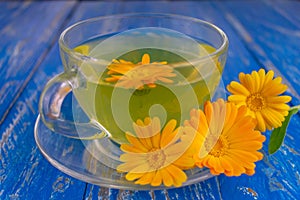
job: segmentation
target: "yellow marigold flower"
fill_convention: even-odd
[[[212,174],[219,175],[221,172],[228,176],[238,176],[244,173],[250,175],[254,174],[255,162],[263,158],[263,154],[257,151],[263,147],[262,143],[265,141],[265,137],[258,131],[254,129],[256,125],[255,121],[251,116],[247,115],[245,106],[238,108],[234,103],[227,103],[220,99],[214,103],[208,102],[204,105],[204,111],[193,109],[190,114],[190,120],[185,121],[185,127],[191,127],[196,130],[198,134],[205,138],[202,145],[198,146],[198,150],[194,157],[197,167],[208,167]]]
[[[194,166],[193,155],[185,152],[189,145],[188,143],[180,140],[182,134],[181,127],[176,128],[176,120],[170,120],[161,132],[161,126],[159,118],[155,117],[151,119],[148,117],[143,120],[138,120],[133,126],[136,136],[134,136],[130,133],[125,133],[130,144],[122,144],[120,148],[125,153],[120,156],[120,159],[123,163],[118,166],[117,170],[121,172],[128,172],[125,177],[127,180],[131,181],[136,180],[135,183],[143,185],[150,184],[153,186],[158,186],[162,184],[169,187],[173,185],[177,187],[187,180],[187,177],[183,169],[188,169]]]
[[[123,60],[113,60],[112,64],[107,67],[109,70],[107,74],[111,76],[105,79],[105,80],[109,82],[117,82],[116,85],[120,87],[129,88],[139,89],[143,89],[145,84],[146,85],[151,88],[156,87],[155,81],[160,81],[164,83],[171,83],[174,81],[168,78],[176,76],[173,72],[173,68],[167,65],[166,66],[167,62],[155,62],[151,63],[149,54],[144,54],[141,62],[135,64],[131,62]]]
[[[263,132],[267,129],[270,130],[274,128],[280,127],[288,114],[289,107],[286,103],[292,100],[290,96],[278,96],[287,90],[287,86],[281,83],[282,79],[279,77],[273,79],[274,73],[271,69],[266,75],[265,70],[261,69],[258,72],[254,71],[250,74],[239,73],[239,77],[240,83],[233,81],[227,86],[228,91],[232,93],[232,95],[228,97],[228,101],[233,102],[239,106],[246,105],[249,114],[257,120],[257,129]]]

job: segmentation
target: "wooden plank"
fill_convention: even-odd
[[[58,46],[56,45],[51,51],[49,56],[35,74],[9,113],[6,119],[0,129],[0,183],[0,196],[4,199],[35,199],[39,198],[46,199],[82,199],[85,189],[86,184],[68,176],[58,170],[48,163],[41,154],[34,141],[33,132],[35,120],[38,114],[37,110],[38,98],[46,82],[60,70],[62,70],[58,53]]]
[[[61,27],[57,25],[62,23],[68,15],[75,2],[70,1],[68,2],[44,2],[18,3],[20,7],[18,9],[15,3],[13,3],[11,8],[9,2],[5,3],[6,7],[10,9],[6,10],[3,8],[2,16],[0,33],[1,37],[0,44],[0,97],[0,124],[2,123],[6,115],[30,79],[39,64],[49,49],[50,46],[57,40],[58,32]]]
[[[7,2],[0,2],[0,30],[5,25],[9,23],[15,18],[23,14],[29,6],[32,3],[28,1],[23,3],[17,2],[11,2],[5,1]]]
[[[85,189],[86,184],[70,177],[61,172],[49,164],[41,154],[34,141],[33,132],[35,120],[38,114],[37,112],[38,98],[43,88],[47,81],[62,69],[57,45],[51,50],[50,54],[40,67],[13,106],[0,128],[0,195],[1,199],[82,199]],[[51,23],[50,28],[40,32],[40,34],[44,34],[45,37],[49,37],[52,34],[44,33],[52,29],[57,31],[59,26],[61,25],[72,8],[73,3],[58,3],[57,8],[52,3],[50,7],[56,16]],[[45,6],[50,4],[41,3],[32,8],[28,8],[28,12],[32,12],[41,9],[46,12]],[[31,51],[37,55],[32,57],[38,57],[40,52]],[[37,51],[43,47],[36,47]],[[14,35],[15,38],[21,37],[18,35]],[[66,12],[63,14],[54,12]],[[44,37],[41,35],[39,41]],[[28,40],[32,42],[34,38]],[[45,20],[41,17],[41,21]],[[39,25],[36,21],[35,25]],[[34,34],[33,37],[38,37]],[[40,9],[38,5],[41,5]],[[12,71],[11,68],[7,68]]]
[[[277,75],[283,77],[283,82],[287,83],[289,87],[289,92],[293,97],[293,104],[300,104],[300,85],[298,80],[300,73],[299,64],[300,66],[299,53],[299,44],[300,46],[299,33],[300,27],[295,20],[292,22],[277,12],[273,7],[271,1],[267,5],[259,1],[252,1],[250,2],[227,2],[223,4],[217,2],[218,8],[224,11],[224,16],[234,28],[243,40],[247,48],[259,63],[261,65],[268,69],[274,70]],[[285,13],[290,12],[293,16],[298,16],[298,10],[294,9],[295,10],[286,10]],[[295,6],[300,3],[295,2]],[[256,8],[254,9],[248,9],[250,8]]]
[[[296,15],[295,14],[299,13],[300,9],[300,2],[298,1],[283,1],[279,0],[271,1],[268,0],[268,1],[265,0],[264,3],[269,6],[273,8],[275,10],[281,15],[299,28],[300,28],[300,18]]]
[[[245,46],[259,63],[265,65],[267,69],[273,69],[278,76],[280,74],[285,76],[284,80],[289,86],[293,85],[293,89],[290,92],[294,99],[293,104],[299,101],[298,96],[299,82],[296,83],[296,76],[290,77],[291,72],[297,74],[299,69],[294,66],[289,73],[286,67],[293,65],[297,65],[296,56],[297,49],[291,41],[298,42],[292,34],[285,36],[279,31],[275,31],[279,26],[283,26],[283,29],[296,27],[269,7],[257,1],[238,2],[217,3],[213,2],[218,11],[222,11],[223,19],[227,20],[232,26],[237,35],[236,37],[240,36]],[[296,142],[300,139],[298,127],[299,127],[299,114],[292,119],[284,145],[275,155],[269,156],[267,153],[267,140],[263,149],[265,156],[263,161],[257,163],[256,174],[251,177],[245,176],[232,178],[228,178],[224,176],[219,176],[222,198],[227,199],[299,199],[299,177],[300,170],[297,166],[299,165],[299,153]],[[267,139],[269,139],[270,132],[266,132]],[[287,42],[282,50],[283,43],[279,41]],[[234,51],[240,51],[239,47]],[[254,7],[256,9],[248,9]]]

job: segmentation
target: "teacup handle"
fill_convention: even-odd
[[[62,135],[73,138],[89,140],[94,139],[98,139],[106,137],[109,135],[108,131],[103,127],[95,120],[91,120],[87,123],[75,122],[64,119],[61,116],[61,106],[64,100],[68,93],[72,91],[72,85],[74,82],[75,75],[71,73],[61,73],[50,80],[46,85],[41,95],[39,103],[39,112],[42,120],[45,125],[51,130]],[[80,132],[80,134],[77,133]]]

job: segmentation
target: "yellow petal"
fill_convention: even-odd
[[[265,83],[265,76],[266,78],[265,70],[264,69],[260,69],[258,72],[259,77],[260,81],[260,87],[258,91],[261,92],[262,89]]]
[[[130,153],[128,152],[137,153],[145,153],[144,149],[141,149],[131,145],[127,144],[121,144],[120,149],[124,152]]]
[[[124,162],[132,161],[137,163],[138,162],[145,162],[146,158],[147,160],[147,155],[149,154],[145,153],[124,153],[126,154],[122,154],[120,157],[120,159],[123,163]]]
[[[160,144],[161,148],[162,148],[166,146],[176,142],[180,137],[182,133],[181,132],[180,128],[174,129],[175,128],[177,123],[176,120],[173,119],[169,121],[163,130],[161,135],[161,139]]]
[[[181,157],[174,162],[172,163],[181,169],[189,169],[195,166],[195,162],[192,156],[183,156]]]
[[[157,186],[161,185],[162,181],[162,175],[160,171],[161,170],[158,170],[155,175],[151,182],[152,187],[153,186]]]
[[[150,125],[144,126],[142,126],[134,123],[133,126],[135,132],[140,142],[141,143],[148,149],[152,149],[152,145],[150,135],[151,135],[146,127]]]
[[[117,171],[126,172],[128,172],[135,168],[139,165],[140,165],[140,163],[134,162],[125,162],[127,163],[123,163],[117,166]]]
[[[231,95],[228,97],[228,101],[233,102],[245,102],[246,100],[246,96],[238,94],[239,95]]]
[[[143,174],[143,175],[139,180],[135,181],[135,184],[146,185],[146,184],[150,184],[152,180],[155,175],[156,172],[150,172]]]
[[[273,70],[269,70],[266,75],[265,78],[264,87],[269,84],[270,80],[271,82],[274,76],[274,71]]]
[[[262,131],[263,132],[267,131],[266,130],[266,127],[265,122],[260,112],[256,112],[255,114],[257,121],[257,126],[258,130]]]
[[[249,90],[246,87],[239,83],[235,81],[233,81],[227,86],[227,90],[231,93],[234,94],[238,94],[246,96],[249,96],[250,94]]]
[[[250,74],[246,74],[245,77],[245,82],[244,86],[248,89],[248,91],[252,94],[258,91],[255,91],[254,81],[251,76]]]
[[[171,164],[172,165],[170,165],[165,168],[173,178],[174,184],[174,186],[178,187],[182,185],[182,183],[186,181],[187,179],[187,177],[185,173],[177,167]]]
[[[269,103],[278,104],[282,103],[286,103],[290,102],[292,98],[289,96],[270,96],[266,97],[266,100],[269,106]]]
[[[256,71],[252,71],[251,75],[254,82],[254,90],[255,92],[259,92],[260,90],[260,79],[259,75]]]
[[[173,185],[173,178],[166,169],[164,169],[162,178],[163,180],[163,184],[168,187],[171,187],[169,186]]]
[[[125,177],[127,180],[132,181],[139,178],[145,174],[142,173],[127,173]]]
[[[265,109],[263,113],[262,111],[262,115],[266,123],[267,127],[267,129],[270,129],[269,130],[273,128],[271,127],[277,127],[281,126],[281,122],[277,117],[273,115],[273,113],[266,109]],[[269,127],[268,126],[269,124]]]
[[[148,152],[150,149],[151,148],[146,148],[146,146],[137,138],[131,135],[126,133],[126,137],[129,142],[135,147],[133,148],[137,148],[144,152]]]
[[[146,173],[151,171],[150,168],[149,164],[146,162],[144,163],[143,163],[139,165],[131,170],[130,169],[130,173]]]
[[[290,108],[289,105],[281,103],[268,103],[268,104],[267,106],[273,109],[278,111],[279,112],[289,111]]]
[[[240,73],[239,74],[239,79],[242,85],[245,85],[245,78],[246,74],[242,72]]]

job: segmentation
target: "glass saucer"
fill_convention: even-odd
[[[38,115],[35,126],[34,134],[37,145],[40,150],[45,157],[52,165],[68,175],[86,182],[106,187],[130,190],[150,190],[169,189],[170,187],[161,186],[157,187],[153,187],[149,185],[141,186],[143,185],[137,185],[125,179],[125,174],[119,173],[115,169],[120,163],[117,159],[121,153],[119,146],[114,143],[109,139],[87,140],[82,140],[66,137],[52,131],[46,127]],[[181,185],[184,186],[200,182],[212,177],[208,169],[204,169],[194,168],[196,169],[187,170],[186,173],[189,179]]]

